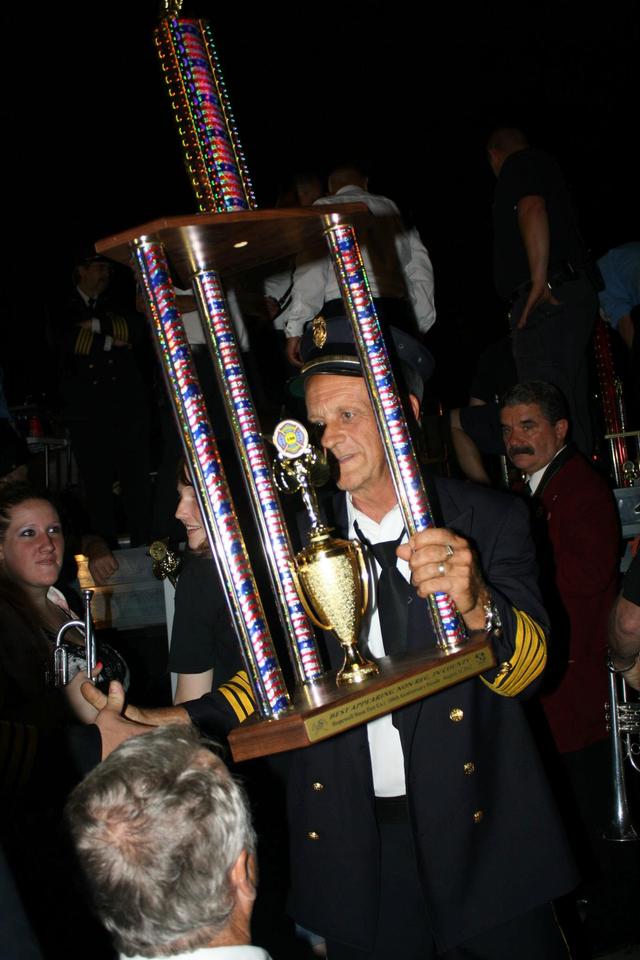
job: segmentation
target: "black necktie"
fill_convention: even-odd
[[[90,311],[93,311],[95,307],[96,303],[96,298],[89,298],[87,306]]]
[[[354,521],[354,529],[361,542],[369,547],[381,569],[377,585],[377,607],[383,642],[386,654],[392,654],[404,651],[406,647],[406,640],[408,613],[408,604],[411,591],[410,585],[397,568],[396,549],[399,545],[405,532],[404,526],[400,535],[396,540],[371,543],[365,538],[357,523]]]

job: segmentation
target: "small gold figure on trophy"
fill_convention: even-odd
[[[175,589],[181,567],[181,558],[169,548],[167,540],[156,540],[149,546],[149,554],[153,562],[152,567],[153,575],[160,580],[168,579]]]
[[[272,437],[279,456],[274,465],[274,481],[279,490],[286,493],[300,492],[310,520],[309,544],[295,556],[292,573],[301,602],[312,621],[322,629],[332,631],[344,649],[345,659],[336,679],[338,685],[356,684],[379,672],[378,664],[362,656],[357,645],[362,617],[368,605],[368,575],[360,542],[333,538],[330,530],[320,520],[317,498],[314,487],[326,482],[327,474],[322,453],[310,444],[306,429],[296,420],[284,420],[276,426]]]

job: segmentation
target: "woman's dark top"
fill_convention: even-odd
[[[175,611],[172,629],[169,662],[170,670],[175,673],[196,674],[213,669],[217,685],[244,667],[238,640],[233,627],[225,596],[214,561],[210,558],[188,553],[178,581],[175,597]]]

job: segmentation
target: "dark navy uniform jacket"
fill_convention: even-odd
[[[534,692],[544,665],[547,621],[536,583],[536,566],[525,507],[514,498],[464,482],[435,480],[445,526],[472,541],[502,620],[501,632],[493,640],[498,666],[485,676],[470,679],[400,710],[397,716],[404,754],[409,808],[418,864],[431,924],[439,949],[447,949],[573,889],[578,879],[558,815],[519,699]],[[297,922],[327,938],[370,950],[377,923],[379,888],[379,844],[366,725],[290,754],[288,785],[289,842],[291,862],[291,911]],[[411,603],[407,640],[409,649],[420,649],[436,643],[425,605],[416,595]],[[186,706],[193,720],[205,729],[220,718],[218,692]],[[336,498],[336,533],[347,534],[345,495]],[[335,639],[325,637],[333,668],[341,665],[342,654]]]
[[[483,678],[473,678],[402,709],[397,715],[405,760],[408,801],[417,857],[431,924],[439,949],[446,949],[573,889],[578,877],[519,698],[533,693],[543,665],[547,620],[536,585],[536,567],[525,508],[512,497],[465,483],[435,480],[445,525],[472,542],[502,619],[502,633],[493,640],[498,666]],[[376,927],[379,889],[378,833],[366,727],[362,726],[293,754],[288,789],[293,914],[298,922],[324,937],[370,950]],[[436,643],[425,605],[417,596],[409,609],[408,648],[417,649]],[[336,527],[346,535],[347,518],[344,497],[340,497]],[[340,666],[342,655],[335,641],[328,637],[333,666]]]

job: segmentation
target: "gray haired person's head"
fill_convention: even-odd
[[[522,405],[538,404],[543,416],[552,426],[562,419],[568,419],[568,410],[566,401],[560,390],[554,385],[545,381],[532,380],[517,384],[508,390],[500,402],[500,408]]]
[[[97,915],[112,935],[117,949],[126,955],[167,956],[209,945],[224,928],[234,908],[234,892],[229,873],[244,850],[252,854],[256,843],[247,798],[224,764],[190,727],[175,724],[127,740],[73,790],[66,807],[67,824]]]

